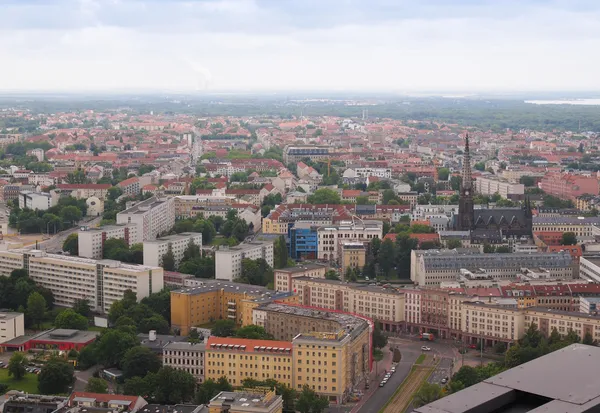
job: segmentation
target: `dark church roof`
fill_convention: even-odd
[[[525,227],[528,225],[527,218],[527,210],[520,208],[495,208],[493,209],[477,209],[474,211],[475,221],[474,220],[475,227],[487,227],[492,225],[505,226],[518,226]]]

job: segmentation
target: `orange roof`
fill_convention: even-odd
[[[292,342],[286,341],[264,340],[219,337],[211,336],[207,342],[207,350],[220,350],[215,346],[220,345],[222,350],[229,350],[243,351],[247,353],[252,353],[256,351],[261,347],[275,349],[273,348],[284,349],[292,349]],[[230,346],[230,345],[234,347],[225,349],[223,346]],[[237,348],[234,346],[240,346]],[[246,346],[243,349],[242,346]]]
[[[409,238],[417,239],[420,245],[422,242],[433,241],[439,241],[439,234],[435,233],[411,233]]]

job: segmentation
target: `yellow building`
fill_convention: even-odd
[[[555,328],[560,335],[567,335],[569,330],[573,330],[579,337],[583,338],[588,332],[594,340],[600,340],[600,317],[578,312],[570,312],[538,307],[526,309],[524,317],[524,327],[526,331],[532,323],[535,323],[540,331],[546,336],[550,335]]]
[[[276,300],[281,302],[296,303],[297,299],[293,293],[279,293],[269,290],[264,287],[218,280],[207,280],[204,285],[171,291],[171,323],[173,328],[179,330],[181,335],[187,335],[190,328],[208,324],[220,319],[230,319],[235,321],[238,326],[253,324],[252,319],[252,309],[258,305]]]
[[[305,384],[320,394],[339,404],[346,400],[349,393],[363,381],[371,368],[370,360],[372,323],[363,318],[343,312],[330,311],[273,303],[269,303],[253,309],[255,314],[261,314],[265,330],[277,339],[292,340],[293,348],[293,388],[300,391]]]
[[[348,268],[352,269],[357,268],[361,269],[365,266],[366,260],[366,248],[363,242],[342,242],[340,246],[339,254],[340,254],[339,260],[341,267],[342,271],[345,273]]]
[[[216,337],[212,336],[207,340],[205,358],[205,378],[216,381],[221,377],[225,376],[234,387],[242,386],[244,379],[249,378],[259,381],[264,381],[268,379],[273,379],[290,387],[293,383],[292,360],[292,343],[288,341],[258,340]]]
[[[289,223],[286,221],[279,222],[268,217],[264,217],[262,223],[262,232],[266,234],[275,234],[286,235],[288,231]]]
[[[249,389],[247,390],[232,392],[221,392],[211,400],[208,406],[209,413],[282,413],[283,401],[282,397],[277,395],[272,391],[261,392],[257,389]]]

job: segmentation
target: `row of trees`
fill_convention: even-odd
[[[54,306],[54,297],[52,292],[46,288],[38,285],[29,277],[27,271],[23,269],[17,269],[12,271],[9,277],[0,277],[0,308],[6,308],[24,313],[26,326],[40,325],[40,323],[49,317],[55,316],[47,310]]]
[[[234,320],[225,319],[223,320],[217,320],[211,330],[211,335],[219,337],[232,337],[250,339],[273,340],[273,336],[267,333],[263,327],[255,325],[249,325],[235,329],[236,327]]]
[[[76,225],[87,212],[87,206],[84,200],[80,200],[70,197],[60,197],[57,206],[50,207],[46,210],[33,210],[25,208],[21,209],[16,203],[12,205],[9,217],[9,225],[23,233],[55,233]]]

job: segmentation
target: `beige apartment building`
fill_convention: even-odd
[[[484,340],[486,346],[492,346],[497,342],[513,342],[522,337],[525,331],[524,311],[513,308],[509,308],[486,304],[479,302],[464,302],[462,306],[463,315],[462,326],[463,339],[467,342],[474,343]]]
[[[508,198],[514,195],[524,195],[524,185],[519,183],[512,183],[505,179],[491,175],[489,176],[479,176],[475,181],[475,189],[477,193],[489,196],[493,195],[497,193],[504,198]]]
[[[293,292],[293,286],[292,282],[294,278],[304,277],[324,279],[328,267],[323,265],[307,263],[300,266],[278,269],[274,270],[274,286],[276,291],[283,292]]]
[[[366,262],[367,248],[363,242],[353,242],[349,241],[347,242],[342,242],[340,246],[338,262],[340,263],[340,267],[343,272],[342,276],[345,275],[346,270],[356,268],[361,269],[365,266]]]
[[[173,342],[168,342],[163,348],[163,365],[166,367],[171,367],[175,369],[186,371],[194,376],[198,383],[204,382],[205,372],[205,351],[206,347],[205,343]]]
[[[568,334],[569,330],[573,330],[578,336],[582,338],[588,333],[592,336],[594,340],[600,340],[600,317],[597,315],[593,315],[577,312],[570,312],[548,309],[540,307],[529,307],[524,314],[524,327],[525,331],[533,322],[537,325],[539,329],[545,336],[549,336],[555,328],[561,336]]]
[[[387,288],[354,283],[347,283],[334,280],[318,279],[306,277],[292,278],[292,289],[298,296],[298,300],[301,305],[348,312],[373,319],[381,323],[383,331],[395,331],[401,328],[405,320],[405,295],[394,288]]]
[[[368,221],[348,221],[342,222],[338,225],[325,226],[318,228],[318,259],[336,261],[338,260],[340,246],[344,242],[352,241],[365,242],[371,242],[372,238],[377,238],[381,239],[383,235],[383,223],[380,221]]]
[[[600,223],[600,218],[596,217],[569,217],[562,216],[558,217],[533,217],[532,228],[533,232],[574,232],[578,239],[585,238],[589,238],[593,236],[595,231],[594,230]]]
[[[24,323],[24,313],[12,312],[0,311],[0,344],[7,342],[17,337],[23,336],[25,334]]]

